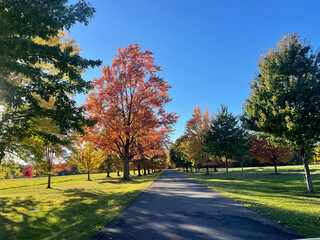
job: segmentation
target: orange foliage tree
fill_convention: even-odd
[[[90,135],[98,145],[111,149],[123,160],[123,180],[129,180],[129,162],[133,159],[135,151],[134,147],[134,143],[142,134],[150,129],[170,128],[170,126],[176,122],[178,117],[174,112],[168,113],[164,110],[164,106],[172,100],[169,97],[168,92],[170,85],[155,73],[161,72],[161,67],[154,64],[153,53],[147,50],[142,53],[140,44],[131,44],[126,48],[119,48],[112,65],[103,67],[102,71],[103,75],[101,78],[93,80],[94,89],[86,100],[85,106],[89,117],[96,119],[97,123],[94,127],[90,129]]]
[[[277,174],[278,173],[277,168],[277,164],[282,163],[287,163],[292,157],[292,151],[288,150],[287,148],[279,147],[276,146],[269,142],[265,139],[256,139],[256,137],[253,141],[252,146],[250,150],[250,156],[259,160],[260,162],[265,163],[272,163],[274,166],[275,170],[275,174]]]
[[[146,168],[150,174],[150,169],[164,168],[167,164],[166,159],[166,152],[165,148],[170,144],[169,135],[171,131],[171,127],[167,127],[158,130],[154,129],[149,129],[149,131],[143,133],[140,137],[136,139],[135,144],[136,154],[134,159],[136,164],[138,168],[138,172],[139,176],[141,175],[140,171],[143,167],[146,174]]]

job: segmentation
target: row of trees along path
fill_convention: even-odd
[[[316,153],[320,138],[320,52],[313,52],[309,42],[302,42],[296,33],[292,33],[283,37],[274,48],[269,49],[258,62],[258,72],[250,85],[252,90],[250,96],[246,101],[244,105],[245,112],[238,118],[228,111],[227,107],[222,105],[216,116],[210,115],[206,109],[202,114],[200,107],[195,108],[193,116],[187,123],[185,134],[179,138],[169,149],[169,158],[180,167],[192,164],[208,166],[208,162],[216,162],[223,160],[228,177],[228,160],[237,160],[241,162],[247,155],[263,161],[271,161],[275,167],[275,173],[277,173],[277,163],[289,161],[294,151],[299,155],[303,163],[308,193],[314,193],[308,162],[308,157],[312,153]]]

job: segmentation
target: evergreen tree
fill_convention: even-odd
[[[244,148],[249,147],[248,142],[248,137],[245,131],[239,124],[239,120],[233,114],[228,112],[228,108],[222,105],[216,116],[213,120],[209,130],[206,135],[204,144],[207,152],[211,154],[212,156],[220,158],[224,160],[226,168],[226,173],[227,177],[229,176],[228,165],[229,164],[228,160],[234,159],[239,157],[244,152]]]

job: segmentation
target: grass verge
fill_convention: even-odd
[[[306,184],[304,178],[302,166],[283,166],[279,167],[280,174],[273,174],[273,167],[245,168],[243,174],[240,168],[233,168],[230,172],[230,177],[226,180],[224,169],[218,169],[218,172],[205,175],[205,169],[198,173],[183,173],[187,176],[211,188],[216,191],[241,203],[246,206],[263,214],[292,229],[302,235],[308,237],[320,237],[320,165],[311,165],[310,167],[312,174],[313,183],[317,194],[308,194],[306,191]]]
[[[155,180],[161,175],[161,172],[140,177],[132,175],[132,180],[128,182],[121,181],[121,177],[117,177],[116,174],[111,174],[111,178],[106,178],[106,174],[92,174],[90,178],[94,181],[86,181],[86,175],[61,176],[61,177],[56,176],[52,178],[52,189],[46,189],[47,177],[37,177],[29,179],[18,179],[0,180],[0,227],[1,231],[0,238],[8,240],[23,239],[90,239],[108,222],[117,215]]]

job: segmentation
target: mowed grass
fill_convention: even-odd
[[[218,172],[214,172],[210,171],[210,175],[205,175],[205,169],[198,173],[185,173],[185,175],[211,188],[216,191],[241,203],[246,206],[263,214],[307,237],[320,237],[320,165],[310,165],[310,169],[312,173],[312,178],[316,194],[308,194],[303,173],[303,166],[284,166],[278,167],[280,174],[273,174],[274,167],[244,168],[244,173],[242,173],[241,168],[234,168],[230,169],[230,178],[226,179],[225,174],[225,170],[221,168]]]
[[[161,175],[162,172],[139,177],[131,174],[132,181],[124,182],[115,173],[110,175],[113,178],[106,178],[106,174],[91,174],[92,181],[86,181],[88,175],[59,176],[52,177],[52,189],[46,189],[47,177],[41,177],[17,179],[0,180],[0,239],[71,239],[90,239],[108,222],[117,215],[156,179]]]

